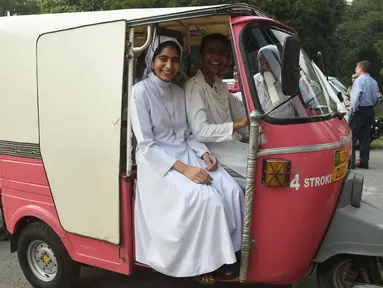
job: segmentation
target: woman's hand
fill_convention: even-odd
[[[203,184],[210,185],[212,180],[212,177],[205,171],[201,168],[196,167],[192,166],[188,166],[185,170],[183,174],[188,178],[194,182],[198,184]]]
[[[241,120],[233,123],[233,130],[237,130],[245,127],[249,124],[249,122],[246,116]]]
[[[218,166],[218,162],[216,157],[213,156],[206,152],[202,157],[204,161],[207,165],[206,170],[208,171],[212,171],[216,170]]]

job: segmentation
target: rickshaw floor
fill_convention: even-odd
[[[202,287],[205,285],[198,284],[193,278],[172,278],[144,267],[135,267],[135,271],[133,275],[127,276],[99,269],[95,268],[82,268],[80,283],[79,287],[84,288],[143,288],[141,287],[150,288],[159,288],[159,284],[161,288],[185,288]],[[266,285],[262,284],[256,285],[252,284],[247,285],[229,282],[220,282],[213,285],[209,285],[207,286],[220,287],[238,287],[267,288],[279,287],[282,288],[289,288],[289,285]]]

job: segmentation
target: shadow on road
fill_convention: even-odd
[[[146,268],[136,267],[136,270],[134,274],[130,276],[126,276],[94,268],[83,268],[79,287],[84,288],[126,288],[143,288],[141,287],[150,288],[158,287],[165,288],[178,288],[183,287],[187,288],[196,287],[202,287],[206,286],[197,283],[192,279],[171,278]],[[209,285],[209,287],[248,287],[267,288],[276,287],[285,288],[290,286],[282,285],[248,285],[229,283],[220,283],[215,285]]]

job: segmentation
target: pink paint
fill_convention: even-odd
[[[19,221],[26,217],[33,217],[39,219],[49,225],[61,239],[69,254],[75,261],[96,267],[128,275],[133,272],[132,218],[132,205],[131,200],[133,175],[132,180],[126,182],[124,177],[121,182],[121,225],[122,229],[120,246],[68,233],[64,230],[59,222],[57,213],[54,204],[44,169],[42,161],[40,160],[6,156],[0,155],[0,188],[6,224],[10,233],[15,233],[17,228]]]
[[[248,279],[250,283],[290,284],[301,279],[308,270],[324,235],[334,209],[341,189],[342,181],[331,183],[323,186],[303,188],[304,179],[313,177],[324,176],[332,173],[335,149],[323,151],[274,155],[257,158],[256,174],[251,235],[251,239],[255,239],[254,248],[250,250],[250,257]],[[334,143],[350,139],[350,129],[345,121],[335,118],[327,121],[292,125],[275,125],[262,121],[262,127],[266,142],[260,149],[305,146],[310,146],[314,147],[319,144]],[[296,174],[300,175],[301,188],[297,191],[289,187],[270,188],[261,183],[262,167],[263,158],[281,158],[292,161],[291,181]],[[292,29],[273,20],[251,16],[230,18],[234,46],[240,75],[246,75],[243,58],[240,52],[240,35],[244,27],[251,22],[262,21],[272,25],[296,33]],[[249,113],[255,110],[247,77],[241,77],[243,90]],[[341,148],[350,150],[352,143],[348,142]]]

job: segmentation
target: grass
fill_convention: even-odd
[[[379,139],[375,140],[371,143],[371,149],[382,149],[383,147],[383,139],[382,135]]]
[[[375,109],[375,116],[376,118],[383,117],[383,104],[380,104],[376,105],[374,111]]]
[[[375,140],[371,143],[371,148],[374,149],[382,149],[383,147],[383,137],[382,135],[379,139]],[[375,112],[375,118],[383,117],[383,104],[379,104],[374,108]]]

